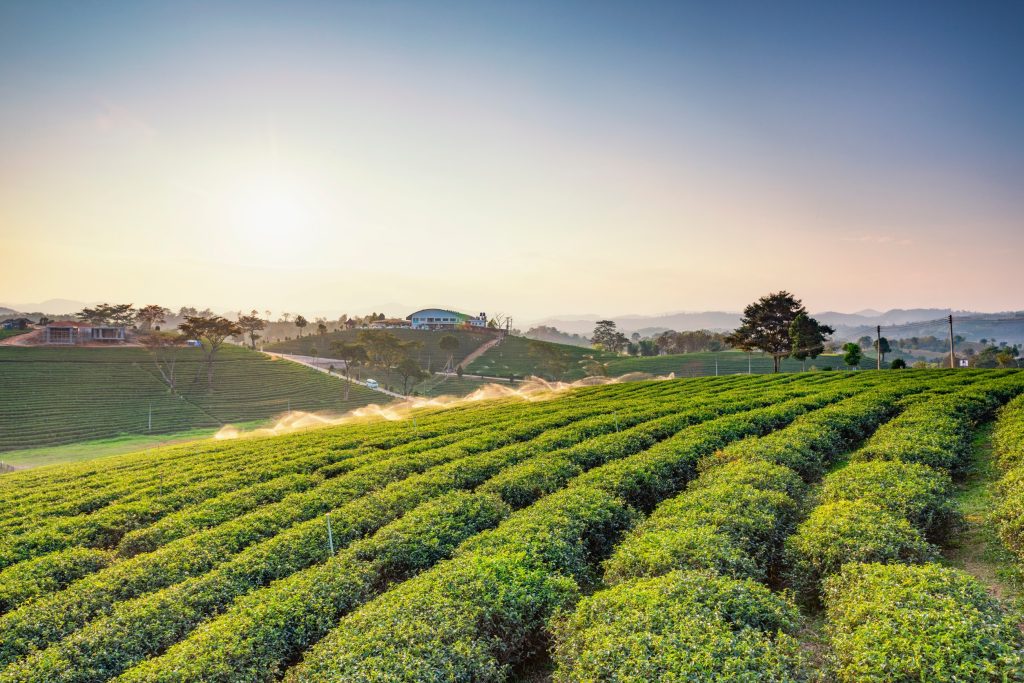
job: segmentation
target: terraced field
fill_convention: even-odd
[[[0,453],[24,448],[72,443],[127,434],[161,434],[271,417],[290,409],[343,411],[370,403],[381,403],[382,394],[360,387],[353,387],[346,403],[341,381],[298,365],[233,346],[221,350],[216,364],[214,392],[207,390],[199,349],[183,350],[177,365],[178,395],[169,394],[145,349],[128,348],[108,349],[0,348]]]
[[[936,564],[934,546],[954,525],[948,490],[963,470],[974,428],[1024,391],[1024,374],[998,371],[908,371],[712,377],[590,387],[529,402],[509,398],[417,413],[413,421],[371,422],[279,437],[191,445],[0,476],[0,682],[48,681],[802,681],[1021,680],[1023,639],[1011,613],[970,576]],[[821,604],[827,621],[826,654],[810,658],[802,641],[805,621]]]

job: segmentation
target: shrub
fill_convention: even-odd
[[[832,640],[834,659],[833,679],[843,683],[942,681],[993,681],[1024,680],[1024,663],[1021,656],[1022,638],[1014,620],[1005,613],[980,583],[965,573],[933,564],[918,566],[867,564],[851,564],[826,581],[824,590],[828,631]]]
[[[799,615],[793,603],[755,582],[730,580],[710,573],[677,571],[656,578],[631,581],[584,599],[574,612],[554,619],[552,628],[556,641],[552,656],[557,667],[552,679],[557,682],[607,680],[635,682],[648,681],[795,681],[801,664],[795,640],[785,634],[796,626]]]
[[[875,461],[869,462],[853,463],[827,477],[821,491],[821,502],[834,503],[845,500],[862,500],[879,506],[894,514],[905,518],[914,526],[926,534],[936,538],[942,536],[956,519],[956,512],[950,498],[952,483],[948,475],[921,464],[892,461]]]
[[[558,610],[579,599],[575,582],[537,567],[524,553],[501,552],[464,555],[403,583],[345,619],[308,654],[301,665],[289,673],[288,681],[315,681],[400,680],[428,682],[505,680],[508,672],[506,662],[542,651],[545,643],[536,637],[550,617]]]
[[[850,562],[910,563],[927,561],[933,557],[933,549],[907,520],[896,516],[875,504],[864,501],[841,501],[818,506],[785,543],[789,578],[792,585],[805,593],[814,594],[823,579],[839,571],[842,565]]]

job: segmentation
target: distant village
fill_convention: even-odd
[[[9,318],[0,322],[0,328],[10,333],[24,332],[23,345],[73,346],[84,345],[114,345],[130,343],[133,335],[160,329],[160,325],[169,322],[170,330],[190,315],[212,314],[210,310],[202,311],[184,307],[175,316],[170,310],[151,306],[136,310],[129,305],[111,306],[104,304],[94,309],[85,309],[72,319],[68,317],[55,320],[42,316],[36,320],[22,316]],[[486,329],[494,324],[483,311],[473,315],[449,309],[428,308],[418,310],[402,318],[394,318],[375,313],[361,317],[343,316],[337,320],[329,322],[323,318],[314,319],[313,324],[320,333],[333,329],[404,329],[425,330]],[[311,324],[302,316],[285,313],[276,321],[269,320],[271,311],[265,311],[267,319],[260,319],[265,326],[287,326],[296,330],[301,337],[303,328]],[[238,318],[244,318],[244,311],[238,311]],[[259,313],[253,310],[252,317]]]

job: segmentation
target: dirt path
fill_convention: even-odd
[[[500,336],[487,342],[465,356],[459,364],[465,371],[468,367],[468,366],[487,351],[497,345],[501,340]]]
[[[1018,598],[1021,589],[1005,576],[1004,568],[1009,566],[1009,556],[997,538],[990,516],[996,504],[994,487],[1001,474],[995,464],[991,441],[992,425],[988,424],[978,429],[974,438],[971,468],[963,479],[958,482],[954,498],[964,516],[964,525],[949,538],[942,549],[943,560],[948,564],[969,573],[983,583],[994,596],[1002,600]]]
[[[289,354],[283,354],[266,351],[262,352],[268,356],[280,358],[303,365],[337,378],[341,381],[347,381],[367,387],[366,382],[355,380],[333,372],[328,368],[323,367],[323,363],[334,364],[339,364],[343,368],[346,362],[340,359],[322,358]],[[403,399],[407,397],[399,393],[390,391],[378,386],[375,391],[384,394],[393,398]]]

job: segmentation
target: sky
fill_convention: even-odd
[[[0,10],[0,303],[23,303],[54,298],[256,310],[365,313],[383,306],[440,306],[534,318],[557,314],[735,310],[771,290],[792,290],[814,311],[935,307],[994,311],[1020,309],[1024,253],[1024,3],[620,2],[149,2],[5,0]]]

